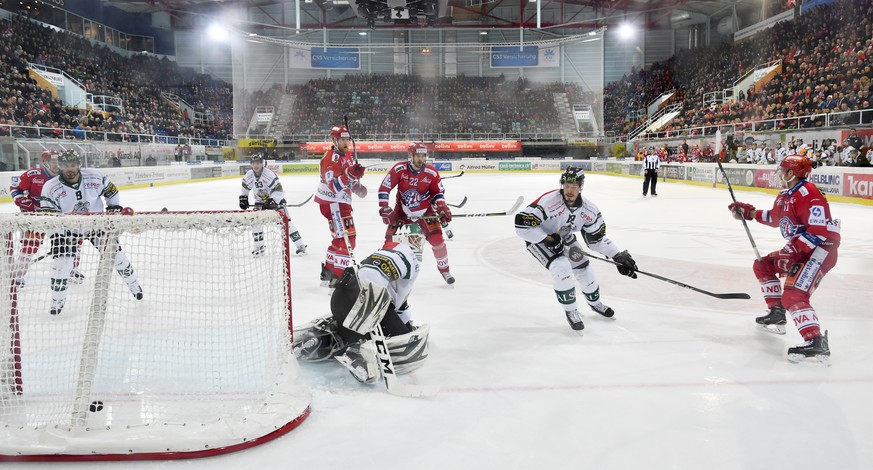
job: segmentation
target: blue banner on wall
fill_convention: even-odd
[[[537,67],[539,60],[539,50],[538,46],[525,46],[522,48],[515,46],[495,46],[491,48],[491,67]]]
[[[310,52],[311,56],[311,68],[340,69],[360,69],[360,56],[358,48],[317,48],[313,47]]]

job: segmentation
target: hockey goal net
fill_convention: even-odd
[[[311,398],[291,350],[291,290],[287,220],[277,211],[248,212],[107,214],[77,215],[1,214],[0,228],[6,252],[0,266],[0,460],[197,458],[254,446],[288,432],[308,416]],[[63,233],[77,248],[76,268],[84,277],[68,277],[62,312],[50,313],[66,269],[51,236]],[[24,273],[21,267],[21,246],[35,234],[45,234]],[[129,282],[134,276],[143,296],[138,300]],[[118,263],[120,249],[129,260],[129,270]]]

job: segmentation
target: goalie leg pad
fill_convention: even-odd
[[[346,347],[345,343],[338,334],[336,322],[331,314],[314,320],[293,331],[294,339],[292,346],[293,353],[298,360],[316,362],[328,360],[334,357]]]
[[[386,338],[386,343],[397,374],[405,374],[415,370],[421,367],[428,356],[429,325],[425,324],[418,327],[414,330],[405,334]]]
[[[382,320],[390,305],[390,296],[388,290],[383,286],[376,284],[363,277],[360,281],[360,291],[354,304],[343,322],[343,326],[360,334],[366,334],[373,330],[378,323]]]
[[[370,340],[361,343],[351,344],[342,355],[336,357],[336,360],[349,370],[352,375],[361,383],[372,384],[377,382],[382,377],[379,361],[377,357],[374,341]]]

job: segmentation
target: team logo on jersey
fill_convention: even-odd
[[[73,213],[83,213],[90,212],[90,203],[86,201],[81,201],[77,203],[76,203],[72,210]]]
[[[422,198],[416,189],[411,189],[401,193],[401,200],[405,206],[411,208],[415,208],[419,206],[422,202]]]
[[[377,268],[390,280],[396,280],[400,278],[400,274],[392,259],[383,255],[377,253],[368,257],[365,261],[366,264],[369,264]]]
[[[790,239],[796,233],[797,227],[788,217],[782,217],[779,224],[780,232],[784,239]]]
[[[536,227],[541,224],[541,220],[537,217],[533,215],[529,214],[519,214],[517,218],[517,223],[520,225],[532,227]]]

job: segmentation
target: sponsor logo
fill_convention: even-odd
[[[299,164],[295,165],[282,165],[282,173],[316,173],[320,172],[320,166],[317,164]]]
[[[813,206],[810,210],[809,225],[826,225],[825,212],[823,206]]]
[[[541,222],[539,218],[530,214],[520,214],[517,218],[517,224],[531,227],[535,227],[540,226]]]
[[[450,162],[438,162],[434,163],[435,168],[439,171],[451,171],[452,169],[452,163]]]
[[[498,169],[502,171],[531,171],[531,166],[530,162],[499,162]]]
[[[846,177],[847,178],[846,185],[847,196],[854,197],[873,198],[873,175],[847,174]]]
[[[400,278],[400,274],[396,267],[391,259],[383,255],[377,253],[370,256],[366,261],[368,263],[379,269],[388,279],[396,280]]]

